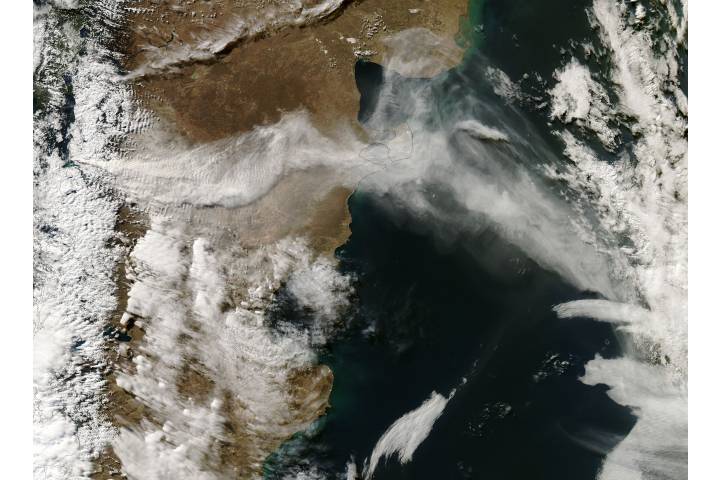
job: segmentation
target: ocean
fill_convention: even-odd
[[[349,200],[352,236],[336,253],[343,270],[357,278],[353,309],[345,315],[343,332],[321,353],[320,361],[330,366],[335,376],[329,411],[310,431],[299,434],[266,462],[266,478],[281,478],[299,474],[351,479],[354,467],[360,473],[383,434],[398,419],[421,406],[435,391],[448,400],[441,414],[430,421],[431,431],[404,464],[396,454],[382,458],[372,476],[378,479],[530,478],[539,479],[587,479],[596,478],[607,455],[637,423],[631,409],[609,399],[606,386],[582,383],[586,364],[598,355],[607,359],[621,357],[623,347],[612,325],[587,319],[558,319],[552,306],[573,300],[604,298],[592,289],[580,289],[525,254],[516,244],[498,233],[492,220],[482,219],[439,226],[396,200],[396,195],[361,185]],[[593,36],[586,14],[587,2],[473,2],[463,30],[470,43],[463,63],[439,80],[401,80],[391,113],[385,112],[383,121],[397,125],[412,116],[403,110],[403,94],[425,87],[432,105],[424,120],[429,131],[438,130],[460,110],[485,124],[502,125],[527,142],[517,147],[491,146],[484,152],[499,160],[473,166],[488,177],[509,162],[520,162],[530,172],[559,161],[563,154],[562,143],[548,128],[547,111],[524,103],[508,108],[482,73],[490,66],[500,68],[528,92],[544,90],[558,65],[571,55],[557,46]],[[384,82],[380,65],[359,61],[355,74],[361,94],[360,121],[370,122]],[[448,216],[462,215],[462,209],[438,187],[430,196]],[[601,71],[600,61],[590,65]],[[472,164],[473,158],[457,156]]]
[[[608,398],[605,386],[588,386],[579,381],[585,363],[598,354],[613,358],[620,350],[611,326],[589,320],[571,321],[556,318],[551,306],[569,299],[588,297],[538,265],[488,230],[466,236],[452,244],[439,245],[422,225],[395,213],[388,213],[383,200],[359,191],[350,198],[352,237],[337,253],[344,268],[358,276],[355,308],[347,330],[327,348],[320,360],[332,368],[335,378],[328,414],[308,434],[301,434],[269,462],[269,478],[282,478],[289,471],[300,470],[308,463],[328,472],[344,472],[349,458],[368,458],[379,437],[397,418],[419,406],[434,390],[446,396],[455,388],[456,392],[425,442],[415,452],[412,462],[401,466],[395,457],[376,470],[374,478],[549,478],[594,478],[605,455],[591,447],[593,432],[601,431],[622,438],[634,424],[634,415]]]

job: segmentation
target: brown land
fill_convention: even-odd
[[[256,478],[268,453],[276,449],[298,429],[302,429],[324,413],[329,406],[328,401],[333,381],[332,371],[325,365],[309,366],[291,371],[287,379],[288,411],[276,430],[260,431],[249,428],[254,419],[246,414],[247,408],[240,399],[234,397],[226,390],[215,384],[205,366],[197,358],[186,358],[177,380],[177,391],[183,397],[204,403],[213,392],[224,391],[223,413],[226,419],[227,439],[219,442],[219,463],[206,466],[232,478]],[[119,263],[116,274],[118,305],[110,320],[110,326],[120,334],[127,334],[129,338],[118,339],[115,346],[108,349],[112,367],[108,372],[106,413],[117,428],[140,429],[144,422],[161,425],[163,420],[156,417],[151,408],[116,384],[116,370],[132,375],[136,369],[132,360],[138,353],[152,358],[152,353],[145,350],[143,345],[144,331],[139,320],[152,322],[152,318],[140,318],[132,314],[129,321],[122,321],[123,314],[127,312],[128,299],[134,276],[132,261]],[[236,238],[227,234],[238,229],[248,217],[242,215],[232,221],[233,209],[211,209],[202,211],[214,213],[208,218],[192,208],[186,217],[175,215],[190,225],[190,231],[207,233],[228,220],[231,226],[212,237],[219,242],[228,242],[225,246],[237,245]],[[148,215],[135,206],[125,205],[118,211],[115,245],[130,251],[149,228]],[[99,480],[123,478],[121,462],[109,446],[97,460],[91,478]],[[238,305],[245,297],[231,288],[228,305]],[[286,234],[298,229],[290,222],[276,222],[287,227]],[[324,233],[342,229],[337,226],[326,226]],[[232,277],[231,282],[241,284],[244,279]],[[331,199],[319,201],[338,207]],[[322,254],[322,245],[317,245],[317,250]],[[202,217],[207,223],[196,223]],[[190,337],[178,340],[184,343]],[[336,195],[344,195],[341,189]],[[239,224],[236,219],[244,218]]]
[[[338,126],[349,125],[362,136],[362,128],[356,121],[360,101],[354,78],[354,65],[359,57],[393,67],[390,54],[396,45],[386,40],[392,35],[410,28],[424,28],[436,35],[442,43],[424,42],[422,47],[404,48],[402,62],[408,64],[421,57],[434,59],[417,70],[401,70],[402,75],[430,77],[458,63],[463,52],[452,43],[467,7],[467,0],[384,0],[346,1],[334,12],[309,16],[301,26],[289,21],[323,3],[318,0],[302,1],[303,8],[297,11],[287,0],[174,0],[168,1],[140,0],[131,5],[135,10],[129,14],[126,64],[137,99],[192,146],[241,134],[257,126],[276,123],[284,113],[302,109],[309,112],[312,123],[327,136],[339,135]],[[257,202],[241,208],[176,208],[177,216],[202,232],[203,225],[224,226],[220,241],[252,248],[291,235],[305,235],[318,254],[329,255],[348,237],[350,217],[346,203],[353,186],[339,180],[336,172],[316,169],[291,173]],[[272,451],[292,434],[262,440],[244,432],[245,422],[233,412],[243,411],[230,397],[225,401],[230,439],[221,449],[222,470],[230,470],[239,478],[254,478],[259,472],[257,452]],[[333,380],[331,369],[321,365],[291,374],[289,413],[295,425],[312,421],[326,411]],[[111,376],[109,383],[111,407],[119,427],[136,425],[147,416],[142,404],[116,385]],[[201,398],[214,388],[201,369],[189,361],[177,387],[185,394]],[[122,211],[118,228],[132,243],[144,233],[145,220]],[[142,338],[142,330],[129,324],[128,332],[134,338],[114,360],[121,370],[133,369],[129,358]],[[118,478],[119,463],[111,452],[99,461],[96,478]],[[125,310],[128,289],[124,265],[118,273],[120,314]],[[267,13],[274,12],[275,22],[267,22]],[[255,29],[240,27],[242,21]],[[112,322],[120,328],[118,315]]]
[[[221,52],[214,55],[204,54],[157,69],[150,69],[136,81],[136,92],[148,107],[166,119],[193,142],[207,142],[249,130],[258,125],[275,123],[283,113],[299,109],[308,109],[318,129],[331,133],[338,122],[355,120],[359,105],[359,95],[355,87],[354,64],[359,57],[386,64],[387,46],[384,41],[389,35],[411,28],[422,27],[451,42],[459,28],[459,22],[467,7],[467,0],[403,1],[368,0],[359,2],[346,1],[339,11],[302,28],[283,26],[268,29],[254,37],[238,38]],[[151,1],[144,1],[149,9],[131,16],[131,34],[127,68],[131,71],[145,71],[151,55],[158,56],[165,49],[169,55],[182,51],[191,51],[198,38],[221,38],[220,34],[260,9],[281,8],[286,2],[213,1],[164,3],[155,7]],[[437,58],[435,73],[458,62],[463,54],[460,49],[450,53],[447,48]],[[425,50],[422,55],[433,55]]]
[[[300,26],[289,21],[322,4],[321,0],[304,0],[300,11],[286,0],[173,1],[139,0],[129,18],[128,50],[126,68],[138,76],[132,81],[138,99],[167,125],[192,144],[209,142],[246,132],[257,126],[276,123],[284,113],[301,109],[309,112],[312,123],[326,135],[341,135],[337,127],[349,125],[362,137],[364,133],[357,121],[359,94],[355,85],[354,66],[359,57],[387,65],[391,53],[405,63],[424,59],[416,72],[401,68],[404,75],[432,76],[458,63],[463,53],[453,42],[467,8],[467,0],[385,0],[343,1],[341,7],[327,14],[311,16]],[[331,251],[345,240],[350,219],[345,203],[351,190],[344,187],[332,189],[319,197],[320,184],[327,184],[326,177],[295,175],[286,186],[280,183],[263,203],[263,215],[250,215],[261,226],[262,240],[269,241],[268,232],[288,234],[295,229],[298,219],[310,219],[298,229],[323,251]],[[400,49],[388,37],[411,28],[421,28],[437,36]],[[239,25],[259,25],[254,33],[245,32]],[[224,47],[216,53],[208,44]],[[274,23],[264,18],[273,11]]]
[[[125,371],[132,371],[134,367],[131,358],[134,349],[142,339],[142,329],[132,329],[132,325],[122,325],[121,319],[127,308],[129,291],[131,286],[127,261],[123,260],[116,267],[115,276],[117,305],[110,319],[110,325],[116,332],[127,334],[132,338],[129,342],[117,342],[110,351],[110,369],[106,386],[108,401],[105,405],[105,414],[112,419],[115,426],[137,426],[144,417],[145,406],[136,400],[127,392],[117,385],[115,372],[119,369]],[[126,204],[119,209],[115,227],[116,235],[113,240],[114,246],[122,248],[127,252],[131,251],[139,239],[144,236],[148,228],[148,217],[132,205]],[[92,480],[103,480],[121,478],[121,464],[111,447],[107,447],[96,463],[94,471],[91,476]]]

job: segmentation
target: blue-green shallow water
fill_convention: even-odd
[[[551,306],[574,299],[591,297],[593,293],[577,291],[558,276],[543,269],[488,229],[461,233],[453,242],[439,242],[430,227],[394,206],[392,199],[359,190],[349,200],[352,236],[336,253],[344,270],[357,275],[355,310],[347,315],[348,328],[324,350],[319,361],[330,366],[336,375],[328,413],[310,431],[296,436],[266,462],[266,478],[295,478],[296,473],[314,471],[330,478],[344,478],[345,464],[353,457],[360,468],[383,433],[396,419],[420,406],[434,390],[446,396],[455,388],[456,393],[408,464],[400,465],[396,457],[381,461],[373,477],[379,479],[594,479],[606,453],[630,431],[635,421],[629,410],[610,401],[603,386],[590,387],[580,382],[585,363],[597,354],[607,357],[619,355],[619,347],[611,326],[588,320],[560,320],[555,317]],[[537,71],[546,82],[571,53],[559,51],[554,45],[566,45],[569,39],[593,41],[583,2],[493,1],[472,3],[468,22],[472,45],[462,64],[434,89],[440,108],[460,106],[466,89],[477,89],[476,97],[489,101],[479,76],[485,64],[498,65],[528,93],[547,87],[540,82],[521,80],[524,73]],[[360,119],[367,119],[379,87],[377,66],[361,65],[355,70],[362,96]],[[545,146],[561,156],[561,146],[546,127],[547,113],[526,107],[521,115]],[[492,111],[502,112],[505,107],[496,105]],[[601,72],[603,64],[592,65]]]

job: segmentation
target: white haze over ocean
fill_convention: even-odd
[[[567,163],[547,162],[546,153],[528,144],[498,117],[489,126],[459,117],[453,131],[417,133],[423,127],[409,122],[414,131],[415,153],[409,161],[392,163],[384,175],[373,175],[362,186],[393,194],[393,199],[430,222],[442,221],[441,236],[455,223],[466,227],[473,222],[489,223],[497,232],[548,269],[555,271],[579,288],[601,293],[606,299],[575,301],[555,307],[561,317],[588,317],[614,323],[624,335],[625,357],[613,360],[597,358],[588,364],[583,383],[610,385],[609,397],[631,408],[639,420],[631,432],[609,454],[600,475],[601,479],[652,478],[677,478],[687,475],[687,101],[679,82],[679,43],[686,42],[687,16],[669,2],[663,5],[671,22],[670,33],[662,33],[650,13],[608,0],[596,0],[587,14],[602,43],[600,54],[613,65],[611,84],[620,103],[611,105],[610,95],[582,62],[574,58],[557,68],[551,98],[550,117],[561,122],[556,134],[564,141]],[[601,158],[583,138],[594,135],[608,151],[616,151],[617,121],[626,121],[636,140],[611,163]],[[498,69],[486,71],[497,94],[512,102],[520,96]],[[431,190],[438,186],[457,203],[453,208],[439,207]],[[418,116],[430,108],[421,97],[412,105],[403,107]],[[466,165],[447,157],[452,147],[471,158]],[[567,182],[564,191],[547,188],[547,180]],[[666,47],[657,54],[653,41],[662,34]],[[391,75],[383,96],[394,102]],[[382,99],[373,120],[383,122]],[[562,124],[580,127],[582,136]],[[463,212],[452,217],[454,208]]]
[[[338,173],[337,182],[391,195],[398,203],[447,234],[482,223],[580,289],[599,292],[605,299],[573,301],[555,307],[562,318],[587,317],[614,323],[623,334],[626,351],[621,359],[596,358],[587,365],[583,383],[608,385],[610,398],[633,409],[639,422],[607,457],[601,479],[683,477],[687,466],[687,100],[679,87],[677,43],[687,41],[687,5],[679,13],[671,2],[664,4],[672,24],[663,53],[653,51],[654,14],[607,0],[596,0],[587,14],[602,39],[603,55],[612,65],[612,87],[618,105],[580,58],[556,67],[550,112],[569,161],[552,163],[547,152],[524,139],[501,116],[485,123],[460,110],[442,128],[428,128],[420,119],[432,108],[421,94],[403,106],[409,117],[380,151],[347,132],[330,140],[314,129],[302,111],[286,115],[279,123],[206,145],[191,146],[169,139],[156,122],[133,105],[131,94],[107,62],[101,61],[102,47],[57,27],[51,7],[35,7],[36,66],[66,65],[74,76],[75,116],[69,148],[71,161],[83,166],[66,168],[59,151],[45,152],[43,133],[61,137],[62,83],[51,84],[52,109],[44,116],[36,115],[35,162],[34,414],[36,479],[85,476],[102,450],[110,443],[130,478],[222,478],[217,445],[225,439],[223,391],[218,390],[204,400],[187,399],[174,386],[184,359],[192,357],[203,365],[205,375],[250,406],[254,435],[282,436],[309,423],[300,421],[288,426],[286,381],[290,371],[315,364],[313,347],[329,339],[337,313],[347,306],[351,281],[337,272],[332,262],[314,257],[302,239],[291,238],[231,257],[215,244],[215,231],[203,236],[152,208],[151,227],[129,256],[136,268],[124,321],[135,318],[145,331],[141,353],[133,358],[134,371],[119,374],[118,385],[132,393],[151,411],[154,421],[117,431],[103,414],[106,358],[101,328],[116,305],[112,272],[125,249],[108,249],[120,200],[126,196],[147,205],[243,206],[261,198],[291,172],[324,166]],[[396,454],[404,463],[427,436],[449,400],[437,393],[397,421],[380,438],[364,475],[371,475],[380,460]],[[283,282],[301,305],[315,312],[317,324],[308,331],[287,329],[276,335],[266,323],[265,309]],[[609,152],[618,150],[616,119],[627,118],[635,140],[612,164],[601,159],[584,137],[594,135]],[[148,70],[170,68],[174,62],[212,53],[238,35],[233,30],[226,39],[201,39],[200,48],[148,66]],[[514,102],[522,93],[501,70],[490,67],[485,72],[498,96]],[[229,276],[244,279],[246,303],[229,310],[222,304],[230,289]],[[394,99],[389,76],[373,125],[382,124],[384,103]],[[451,209],[436,203],[433,188],[452,199]],[[82,41],[91,51],[81,59],[69,55]],[[555,180],[567,183],[565,192],[547,186]],[[56,48],[54,35],[70,45],[69,49]],[[334,9],[337,2],[323,2],[317,8]],[[131,139],[118,150],[117,138]],[[328,12],[312,12],[309,18],[320,18]],[[353,461],[347,477],[358,474]],[[402,36],[393,48],[402,49]],[[240,270],[228,273],[227,264]]]

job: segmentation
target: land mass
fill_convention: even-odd
[[[362,139],[366,134],[358,118],[360,95],[355,84],[355,65],[358,59],[371,60],[406,76],[432,77],[457,64],[464,53],[455,43],[460,21],[467,11],[467,0],[344,1],[340,0],[291,2],[276,0],[196,1],[192,0],[161,2],[142,0],[133,3],[127,19],[125,70],[138,102],[155,116],[157,123],[191,147],[246,134],[254,129],[277,123],[284,114],[304,110],[313,126],[328,138],[337,138],[349,129]],[[332,257],[334,250],[348,238],[350,217],[346,202],[353,189],[347,182],[338,181],[338,173],[329,168],[315,167],[286,174],[269,192],[251,204],[239,207],[167,206],[188,225],[188,235],[211,224],[217,246],[255,248],[292,235],[304,236],[316,254]],[[320,365],[289,376],[288,391],[294,403],[290,407],[296,425],[304,425],[323,414],[328,407],[333,372]],[[231,423],[229,430],[234,433],[222,449],[222,465],[244,478],[258,477],[258,448],[268,455],[293,433],[260,439],[243,434],[244,425]],[[121,416],[118,426],[138,425],[146,416],[143,407],[111,382],[114,401]],[[199,398],[212,387],[191,365],[181,379],[181,390]],[[117,330],[132,337],[126,349],[131,352],[142,342],[142,329],[115,318]],[[120,466],[110,451],[95,478],[114,478]],[[134,232],[148,227],[141,214],[126,235],[135,241]],[[124,272],[120,272],[121,309],[126,302],[127,288]],[[116,365],[124,370],[131,360],[119,358]]]

